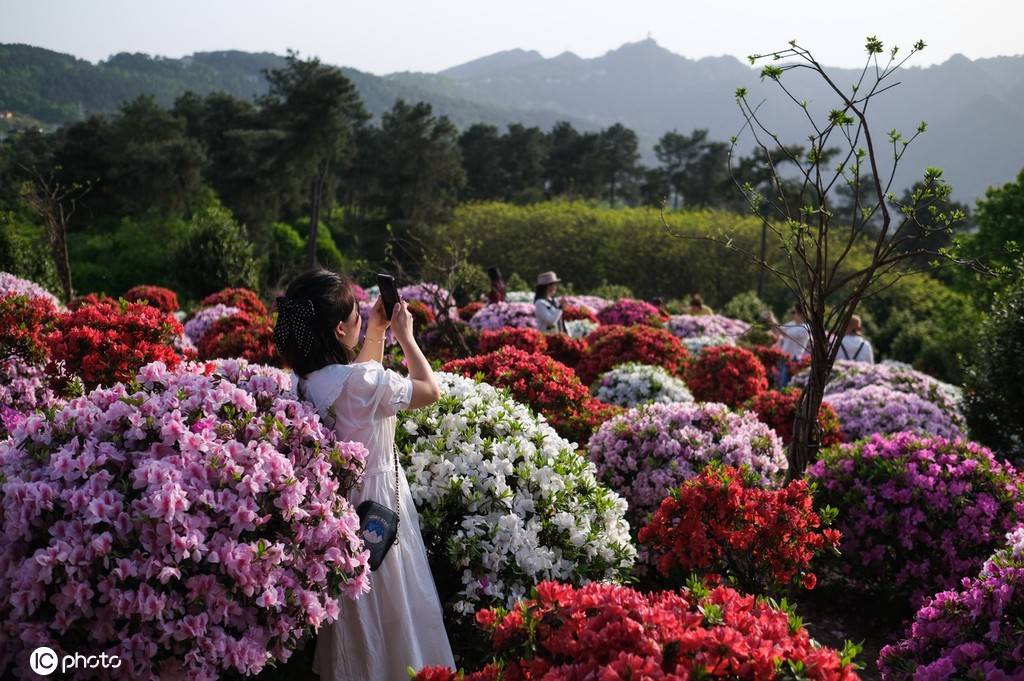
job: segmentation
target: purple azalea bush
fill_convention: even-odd
[[[18,355],[12,355],[0,361],[0,439],[7,437],[11,430],[30,414],[56,405],[58,400],[48,384],[47,376],[43,368],[24,359]]]
[[[963,580],[958,588],[940,592],[926,602],[917,613],[904,638],[882,649],[878,664],[884,681],[908,681],[957,678],[1008,681],[1024,679],[1024,635],[1021,618],[1024,613],[1024,526],[1007,535],[1006,544],[987,561],[977,577]]]
[[[712,461],[738,467],[746,465],[767,485],[780,481],[788,466],[781,441],[777,434],[750,412],[734,412],[722,403],[676,403],[672,404],[654,404],[632,409],[604,423],[590,439],[588,447],[590,459],[597,465],[599,477],[628,501],[629,507],[628,517],[632,527],[639,528],[649,514],[653,512],[670,490],[686,480],[695,477]]]
[[[473,315],[469,322],[470,327],[479,331],[496,330],[507,327],[518,328],[536,328],[535,306],[531,303],[495,303],[486,305]]]
[[[891,434],[901,432],[915,432],[920,434],[951,438],[958,437],[964,434],[952,418],[933,403],[915,394],[902,392],[885,385],[871,385],[827,395],[827,400],[839,416],[843,440],[853,441],[876,434]]]
[[[15,295],[25,295],[29,297],[44,298],[52,302],[54,306],[60,309],[63,307],[57,297],[41,286],[31,281],[16,276],[7,272],[0,272],[0,297]]]
[[[645,301],[628,298],[623,298],[603,308],[597,315],[601,324],[629,326],[640,324],[661,324],[661,317],[658,308]]]
[[[211,330],[215,323],[223,318],[235,316],[240,312],[239,308],[220,304],[200,309],[184,325],[185,335],[189,338],[194,346],[199,345],[206,333]]]
[[[683,314],[671,316],[667,324],[668,330],[679,338],[687,338],[705,336],[724,336],[736,338],[744,334],[750,329],[750,325],[746,322],[716,314],[702,315],[689,315]]]
[[[590,295],[567,295],[563,297],[564,305],[570,306],[587,308],[595,314],[599,313],[614,302],[601,297]],[[532,292],[530,295],[532,301]]]
[[[448,290],[436,284],[424,282],[399,288],[399,296],[406,301],[416,300],[423,303],[433,311],[436,316],[441,317],[447,309],[449,315],[453,314],[453,318],[457,318],[457,308],[455,308],[454,300]]]
[[[16,424],[12,437],[0,443],[0,677],[15,668],[27,677],[28,651],[45,644],[60,654],[82,650],[120,656],[119,679],[185,678],[212,681],[228,671],[254,675],[274,660],[287,660],[300,638],[338,616],[338,596],[356,598],[369,588],[367,553],[358,535],[359,519],[344,496],[361,474],[366,456],[362,445],[338,442],[310,406],[289,398],[290,376],[276,369],[230,360],[213,363],[188,363],[173,373],[160,361],[142,367],[133,384],[99,388],[44,414],[31,414]]]
[[[997,461],[990,450],[967,440],[923,437],[913,433],[901,433],[888,437],[878,435],[857,444],[847,444],[825,450],[818,461],[808,469],[807,476],[816,486],[816,505],[838,508],[837,528],[842,532],[841,551],[844,557],[833,573],[860,591],[888,596],[916,607],[937,591],[954,587],[962,578],[974,575],[999,544],[1000,539],[1019,522],[1024,509],[1024,479],[1011,465]]]

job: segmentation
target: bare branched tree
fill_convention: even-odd
[[[751,105],[746,88],[736,90],[736,100],[745,121],[738,135],[732,138],[729,159],[730,173],[752,212],[762,220],[769,247],[756,254],[736,243],[726,232],[700,237],[677,236],[709,240],[746,255],[765,271],[780,280],[805,313],[811,336],[809,377],[798,404],[789,455],[789,478],[799,477],[816,456],[820,443],[817,417],[826,384],[848,323],[860,303],[910,274],[923,271],[913,263],[977,265],[958,258],[952,249],[927,250],[937,233],[951,233],[952,225],[963,218],[962,212],[940,210],[951,193],[938,168],[928,168],[907,204],[899,202],[891,190],[897,169],[910,144],[927,129],[923,121],[908,140],[894,129],[881,141],[870,127],[867,113],[871,100],[899,84],[892,77],[907,60],[926,46],[921,40],[902,59],[896,46],[885,55],[881,41],[871,36],[866,43],[867,59],[856,83],[845,91],[808,50],[793,41],[787,49],[748,57],[752,65],[763,60],[777,62],[763,66],[760,79],[772,81],[802,112],[808,124],[807,147],[786,146],[764,123],[757,106]],[[807,69],[823,81],[836,104],[822,121],[814,119],[806,100],[800,100],[782,80],[787,71]],[[738,179],[733,160],[742,135],[749,134],[771,177],[766,189]],[[853,200],[850,214],[835,214],[830,197],[838,186],[849,187]],[[917,220],[919,215],[933,216],[927,225]],[[790,175],[782,176],[777,170],[783,163]]]

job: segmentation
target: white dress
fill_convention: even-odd
[[[407,666],[417,670],[429,665],[456,667],[443,622],[442,610],[420,532],[418,515],[403,471],[400,476],[401,496],[398,543],[391,548],[377,571],[371,573],[371,590],[354,601],[344,597],[339,600],[340,614],[337,621],[320,629],[312,668],[324,681],[390,681],[407,679]],[[369,450],[363,480],[348,496],[354,508],[368,498],[395,509],[394,436],[397,412],[409,406],[413,388],[411,380],[372,361],[347,365],[329,365],[298,381],[298,394],[314,404],[325,422],[344,440],[361,442]]]

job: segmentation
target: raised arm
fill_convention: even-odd
[[[392,332],[404,351],[409,373],[409,377],[413,385],[413,392],[409,407],[411,409],[427,406],[437,401],[440,396],[440,389],[438,385],[431,366],[416,342],[413,332],[413,320],[405,302],[400,302],[395,308],[391,322]]]

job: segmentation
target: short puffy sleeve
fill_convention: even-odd
[[[338,414],[350,418],[357,419],[361,416],[365,418],[383,418],[396,415],[398,411],[405,409],[409,406],[412,396],[412,383],[410,379],[384,367],[375,361],[350,365],[351,372],[335,402],[335,409]]]

